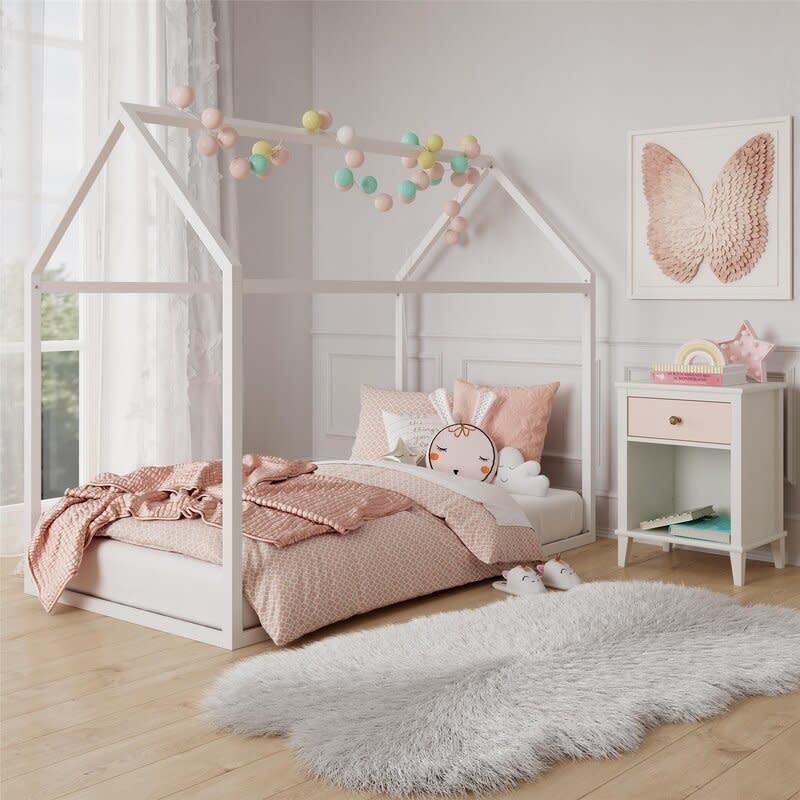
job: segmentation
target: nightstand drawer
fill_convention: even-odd
[[[730,444],[731,438],[731,405],[727,402],[697,401],[640,397],[628,397],[628,435],[637,437],[694,441],[705,443]]]

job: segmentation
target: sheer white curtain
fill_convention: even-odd
[[[19,504],[22,498],[22,294],[24,265],[57,214],[78,173],[115,114],[119,101],[164,104],[176,83],[194,85],[198,108],[218,104],[218,62],[230,63],[230,36],[217,40],[215,17],[227,17],[227,6],[200,0],[0,0],[2,89],[0,97],[1,221],[0,350],[0,552],[18,552],[24,545]],[[54,496],[98,470],[126,471],[140,464],[217,457],[220,451],[220,304],[215,295],[187,297],[133,296],[45,299],[43,314],[44,339],[50,339],[43,361],[44,466],[46,494]],[[124,137],[47,270],[52,278],[128,280],[219,280],[218,270],[145,164],[134,144]],[[152,130],[191,192],[213,220],[220,220],[221,187],[218,161],[198,157],[187,131]],[[235,197],[226,198],[227,218],[235,216]],[[230,224],[224,230],[230,241],[236,230]]]
[[[188,296],[105,296],[94,319],[97,379],[94,383],[97,424],[93,462],[99,470],[126,471],[143,463],[164,463],[217,456],[220,448],[220,307],[217,295]],[[217,41],[211,3],[192,0],[170,0],[162,3],[118,2],[102,5],[99,38],[103,45],[100,67],[103,118],[112,119],[121,100],[156,104],[165,102],[173,86],[182,82],[194,86],[199,107],[217,104]],[[132,142],[123,138],[105,173],[101,227],[102,257],[96,267],[105,280],[219,280],[219,272]],[[211,219],[220,220],[219,172],[216,160],[199,157],[186,130],[156,128],[152,132]]]

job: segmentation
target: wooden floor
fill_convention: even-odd
[[[230,662],[271,648],[263,643],[232,653],[64,606],[50,616],[21,591],[21,580],[10,575],[14,562],[2,560],[2,754],[0,796],[4,800],[154,800],[168,797],[172,800],[336,800],[375,797],[344,792],[305,776],[281,738],[242,739],[214,732],[199,715],[196,702],[206,687]],[[500,796],[522,800],[667,800],[690,797],[694,800],[800,800],[800,693],[794,695],[744,700],[726,715],[708,722],[666,725],[650,732],[639,749],[620,758],[559,763],[537,781]],[[569,560],[586,579],[654,579],[703,586],[732,594],[745,603],[777,604],[800,608],[800,568],[774,569],[770,564],[748,561],[747,586],[736,590],[731,583],[728,558],[685,551],[663,553],[656,548],[633,544],[633,563],[623,571],[615,566],[615,542],[603,540],[570,553]],[[376,612],[329,629],[321,636],[386,624],[433,612],[479,606],[502,598],[487,582]]]

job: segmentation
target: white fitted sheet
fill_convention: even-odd
[[[546,497],[511,494],[513,498],[521,507],[530,521],[543,545],[579,534],[583,529],[583,505],[581,496],[575,491],[550,488]]]
[[[219,601],[223,590],[223,574],[220,566],[179,554],[134,545],[104,537],[96,537],[84,553],[80,571],[69,583],[67,589],[133,607],[216,628],[221,629],[223,612]],[[244,628],[251,628],[260,624],[254,611],[243,596],[242,601]]]

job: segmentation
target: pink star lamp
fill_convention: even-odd
[[[764,341],[757,338],[749,322],[745,319],[740,326],[735,336],[731,339],[719,341],[718,343],[723,352],[727,364],[745,364],[747,377],[759,382],[767,382],[767,374],[764,362],[767,356],[774,348],[775,344]]]

